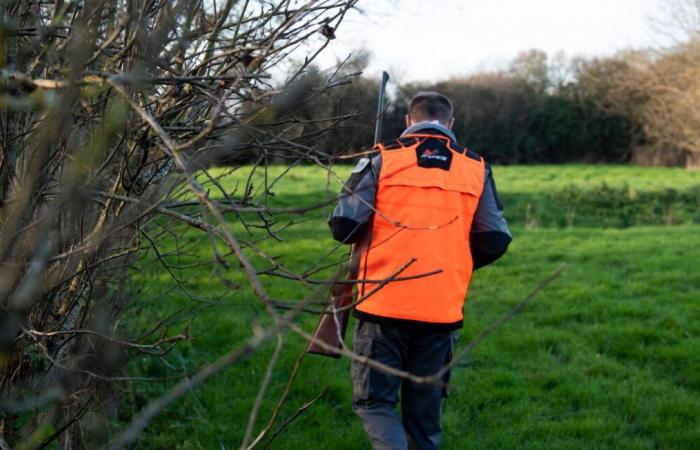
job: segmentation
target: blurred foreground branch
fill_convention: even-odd
[[[152,248],[173,278],[178,276],[170,265],[172,231],[178,222],[197,229],[210,243],[217,258],[209,263],[227,286],[224,272],[241,264],[261,302],[267,304],[267,294],[244,250],[255,244],[240,240],[230,226],[231,221],[261,228],[274,236],[274,211],[255,197],[250,179],[256,171],[265,171],[274,160],[295,162],[301,156],[286,141],[312,145],[317,136],[300,132],[293,111],[312,97],[353,78],[347,70],[336,71],[320,82],[307,80],[308,65],[326,45],[355,0],[278,1],[274,2],[117,0],[58,2],[2,0],[0,6],[0,435],[3,444],[23,447],[57,445],[63,448],[93,448],[106,440],[105,433],[83,421],[87,410],[99,411],[113,402],[115,379],[131,379],[122,373],[132,354],[166,355],[177,343],[189,339],[188,327],[172,332],[172,316],[131,337],[136,325],[128,275],[141,256]],[[240,167],[254,161],[247,184],[241,191],[227,192],[207,170],[219,164]],[[264,339],[258,337],[228,358],[231,362],[256,349]],[[266,333],[276,335],[286,319],[271,306],[266,310],[277,324]],[[227,243],[230,254],[219,254],[217,240]],[[120,441],[134,441],[137,424]],[[307,205],[289,208],[304,212],[321,206]],[[186,245],[175,249],[177,257],[187,254]]]

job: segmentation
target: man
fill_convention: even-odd
[[[358,243],[357,249],[362,252],[359,270],[358,303],[355,308],[354,351],[388,365],[421,376],[432,375],[450,361],[457,330],[462,326],[462,310],[472,270],[491,263],[504,254],[511,240],[490,168],[479,155],[458,144],[451,129],[454,123],[452,102],[446,97],[434,92],[420,92],[411,100],[406,118],[407,128],[399,138],[374,146],[378,153],[371,158],[364,158],[357,164],[329,221],[334,239],[346,243]],[[443,390],[433,385],[420,384],[375,370],[361,363],[352,362],[353,409],[360,417],[374,449],[438,449],[441,440],[440,415]],[[401,417],[395,410],[401,388]]]

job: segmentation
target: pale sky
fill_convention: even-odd
[[[534,48],[544,50],[551,56],[561,50],[568,56],[587,56],[610,55],[625,48],[650,46],[657,40],[650,19],[660,15],[662,0],[422,0],[360,0],[359,5],[365,14],[351,13],[341,25],[334,40],[317,61],[321,67],[329,67],[338,59],[344,59],[349,53],[363,49],[370,50],[372,57],[367,73],[373,75],[387,68],[394,79],[403,82],[421,80],[435,81],[480,70],[502,67],[520,51]]]

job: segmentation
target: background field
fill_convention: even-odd
[[[509,253],[500,262],[476,272],[465,311],[465,325],[458,344],[462,346],[521,299],[540,280],[565,262],[566,272],[520,315],[494,334],[455,370],[443,420],[445,449],[697,448],[700,437],[700,280],[700,173],[674,169],[639,169],[631,166],[496,166],[495,174],[514,237]],[[144,324],[158,321],[183,309],[199,311],[191,327],[192,339],[161,360],[137,359],[130,371],[141,376],[171,375],[170,366],[187,372],[229,351],[251,333],[251,323],[265,320],[249,290],[231,295],[212,272],[191,265],[201,257],[211,258],[210,242],[194,240],[195,234],[153,223],[154,232],[170,233],[172,245],[185,250],[177,260],[166,254],[161,256],[174,266],[171,274],[161,268],[152,252],[143,256],[132,278],[133,305]],[[239,447],[252,402],[272,347],[235,365],[161,415],[140,439],[138,448],[218,449]],[[283,449],[350,449],[369,448],[358,421],[350,410],[349,363],[311,356],[304,359],[299,376],[281,416],[280,423],[292,416],[300,406],[325,390],[320,400],[297,418],[269,447]],[[291,269],[303,272],[326,253],[331,261],[341,260],[346,250],[333,244],[325,224],[328,207],[308,214],[279,219],[281,242],[268,241],[260,245]],[[339,186],[335,179],[312,167],[296,167],[275,186],[268,202],[275,205],[310,205],[335,196]],[[258,429],[266,422],[304,345],[300,339],[289,337],[261,413]],[[135,384],[126,390],[123,412],[142,407],[147,400],[166,389],[172,382]],[[273,278],[264,278],[272,297],[293,302],[311,293],[299,283]],[[235,173],[226,177],[227,190],[239,196],[245,179]],[[250,235],[231,217],[233,229],[248,240],[262,236],[254,229]],[[235,270],[226,276],[233,282],[245,282]],[[316,320],[310,317],[302,323],[311,331]],[[350,168],[338,168],[340,179],[346,178]],[[317,280],[331,275],[332,270],[318,272]],[[172,331],[181,323],[175,315]],[[183,295],[183,287],[197,297]],[[266,263],[250,255],[263,268]]]

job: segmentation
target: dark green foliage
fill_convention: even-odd
[[[312,66],[307,71],[303,79],[297,82],[300,94],[305,98],[291,110],[283,112],[280,116],[274,118],[275,123],[279,124],[278,131],[288,136],[306,136],[305,144],[315,148],[324,160],[329,156],[347,154],[370,148],[373,144],[374,128],[378,99],[379,80],[357,76],[351,77],[352,82],[337,81],[345,76],[352,76],[347,72],[363,62],[350,61],[340,73],[325,73]],[[287,155],[287,159],[297,159],[298,155]],[[335,87],[329,89],[329,84]]]
[[[565,90],[557,91],[541,90],[524,80],[511,77],[506,74],[490,74],[443,82],[436,85],[410,85],[400,88],[397,100],[397,107],[404,105],[415,91],[433,89],[446,94],[453,100],[456,106],[454,129],[461,144],[468,146],[484,156],[489,162],[514,164],[531,163],[559,163],[579,161],[596,162],[628,162],[633,141],[630,123],[624,117],[609,113],[596,106],[595,99],[573,95]]]
[[[532,51],[519,56],[508,70],[479,73],[463,78],[454,78],[434,84],[426,83],[400,84],[391,90],[391,104],[384,116],[384,139],[396,138],[405,128],[405,116],[411,96],[422,90],[435,90],[449,96],[455,105],[455,131],[459,141],[484,156],[492,163],[513,164],[586,162],[624,163],[630,161],[634,150],[645,143],[640,118],[633,103],[636,99],[611,95],[611,88],[616,72],[595,72],[597,60],[577,60],[564,67],[554,67],[565,63],[556,60],[548,63],[546,54]],[[318,145],[325,153],[334,155],[371,148],[379,80],[358,76],[352,83],[326,92],[303,105],[303,111],[296,117],[342,117],[352,113],[354,117],[345,117],[335,129],[319,138]],[[571,74],[559,81],[548,73],[554,70],[566,70]],[[310,126],[320,127],[321,122]]]

